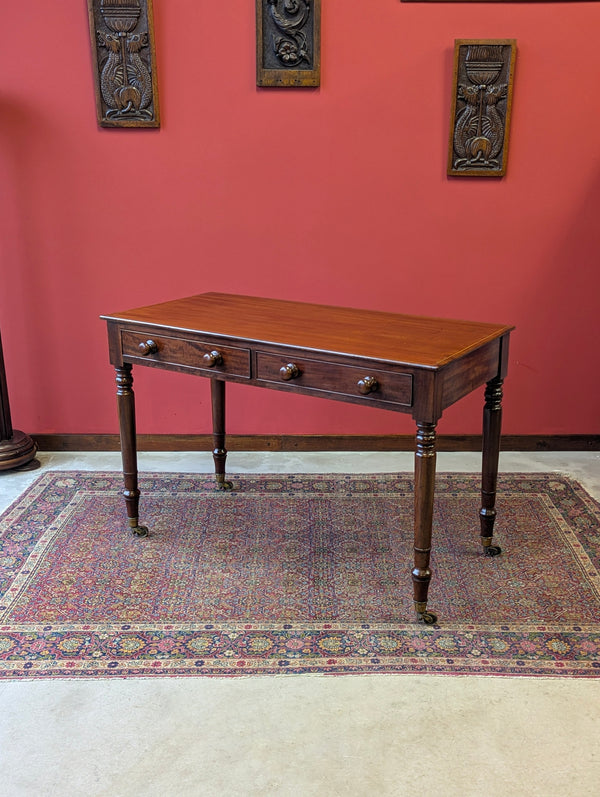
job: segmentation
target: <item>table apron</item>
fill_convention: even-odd
[[[158,329],[142,325],[109,324],[111,362],[117,367],[127,363],[271,389],[411,414],[417,420],[437,422],[446,408],[485,383],[499,375],[506,357],[507,337],[494,340],[439,369],[390,363],[337,353],[308,351],[287,346],[234,340],[210,334]],[[294,369],[292,376],[281,376],[285,368]],[[367,383],[373,386],[371,392],[364,392]]]

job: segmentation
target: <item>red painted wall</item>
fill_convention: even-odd
[[[14,426],[30,433],[113,432],[117,430],[112,369],[108,364],[102,313],[212,289],[403,312],[487,320],[516,324],[505,396],[505,432],[513,434],[600,433],[599,327],[600,177],[600,3],[402,3],[397,0],[322,0],[322,86],[314,91],[255,88],[253,1],[210,2],[154,0],[162,124],[161,130],[101,130],[96,125],[86,3],[30,0],[3,8],[0,56],[0,315]],[[517,38],[518,47],[508,174],[503,180],[445,177],[454,38]],[[233,433],[404,433],[413,429],[410,417],[232,385],[229,395],[229,430]],[[210,430],[207,381],[139,368],[135,372],[140,433],[201,433]],[[450,408],[439,427],[441,433],[475,433],[480,428],[480,395]]]

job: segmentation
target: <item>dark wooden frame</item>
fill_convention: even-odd
[[[286,53],[281,52],[278,63],[273,50],[268,57],[266,49],[271,47],[271,41],[278,31],[272,19],[273,14],[278,12],[279,0],[256,0],[256,82],[258,87],[316,87],[320,86],[321,65],[320,40],[321,18],[321,0],[300,0],[300,3],[309,8],[310,17],[304,26],[299,25],[297,30],[291,30],[289,36],[280,29],[282,48],[287,47]],[[300,46],[298,37],[304,39],[308,56],[298,61],[297,56]],[[282,56],[290,59],[289,67],[285,65]],[[308,28],[308,39],[304,33],[303,28]],[[275,10],[269,14],[269,5]],[[308,66],[303,64],[308,58]]]
[[[447,170],[448,176],[503,177],[507,166],[514,74],[516,55],[516,39],[461,39],[455,41],[454,54],[454,67]],[[478,133],[465,140],[465,128],[461,131],[462,115],[469,112],[469,107],[475,115],[470,117],[472,121],[478,120]],[[482,62],[478,61],[473,75],[469,75],[468,62],[470,49],[493,52]],[[474,157],[467,157],[470,146],[472,155],[476,145],[469,142],[482,142]],[[466,157],[456,158],[457,153],[466,148]],[[488,131],[482,132],[482,119],[489,125]],[[484,95],[492,96],[492,101],[484,102]],[[500,52],[500,61],[492,57]],[[502,127],[501,139],[497,128]],[[481,157],[485,147],[490,149]],[[473,99],[464,100],[465,94]]]
[[[130,128],[156,128],[160,126],[160,119],[152,0],[130,0],[126,3],[115,0],[87,0],[93,63],[98,125],[105,127]],[[128,68],[122,69],[125,61]]]

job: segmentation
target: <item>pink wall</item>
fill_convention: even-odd
[[[161,130],[102,130],[96,124],[86,3],[30,0],[3,8],[0,56],[0,315],[14,426],[30,433],[113,432],[117,430],[113,379],[100,314],[212,289],[403,312],[460,317],[516,324],[505,401],[505,432],[512,434],[600,433],[599,289],[600,215],[600,3],[415,4],[389,0],[322,0],[322,87],[316,91],[255,88],[253,1],[154,0],[162,123]],[[504,180],[449,179],[445,176],[454,38],[517,38],[518,49],[508,172]],[[233,433],[407,433],[413,428],[410,417],[231,385],[228,429]],[[140,433],[209,432],[209,395],[207,382],[140,368],[135,371]],[[439,427],[440,433],[475,433],[480,428],[480,395],[451,407]]]

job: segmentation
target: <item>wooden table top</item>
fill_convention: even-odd
[[[513,327],[504,325],[397,314],[393,313],[210,292],[102,316],[104,320],[132,322],[174,330],[196,332],[260,343],[290,346],[304,350],[365,357],[400,364],[438,368],[509,332]]]

